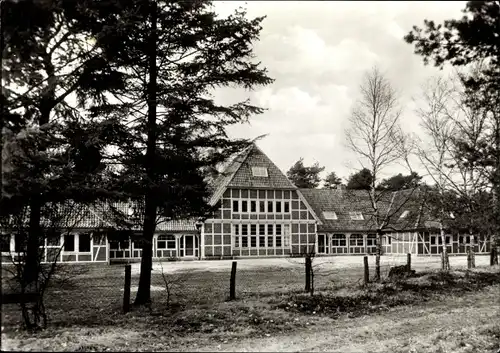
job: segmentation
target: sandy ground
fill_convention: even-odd
[[[256,259],[219,260],[201,261],[157,262],[153,263],[153,272],[161,273],[162,267],[164,272],[169,273],[183,271],[211,271],[213,272],[226,271],[231,268],[233,261],[237,261],[238,270],[245,270],[263,268],[296,268],[297,264],[304,263],[304,258],[260,258]],[[363,267],[363,256],[333,256],[331,257],[319,257],[314,259],[314,264],[326,269],[338,269],[358,267]],[[438,269],[440,266],[440,258],[427,256],[412,256],[412,268],[419,270],[430,269]],[[381,266],[391,266],[406,264],[406,256],[381,256]],[[464,268],[467,264],[466,256],[450,256],[450,264],[452,268]],[[476,266],[485,266],[489,265],[489,256],[485,255],[476,255]],[[140,274],[140,263],[132,263],[132,274]],[[369,266],[371,269],[375,264],[375,256],[368,256]]]

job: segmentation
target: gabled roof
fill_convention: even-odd
[[[319,231],[364,231],[372,229],[376,229],[371,215],[373,212],[370,201],[369,196],[366,191],[362,190],[321,189],[300,189],[300,191],[316,214],[321,221],[322,225],[317,226]],[[365,220],[352,220],[350,216],[350,212],[362,212]],[[335,212],[337,216],[337,220],[325,219],[323,212]]]
[[[290,190],[297,189],[279,169],[254,142],[248,148],[234,158],[233,160],[215,181],[213,187],[214,191],[209,202],[212,206],[220,199],[227,188],[256,188]],[[268,177],[254,177],[252,173],[252,167],[266,167],[268,172]]]

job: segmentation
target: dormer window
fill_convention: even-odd
[[[402,219],[406,218],[408,216],[409,212],[408,210],[405,210],[400,216],[399,218]]]
[[[323,213],[323,217],[327,220],[337,220],[337,216],[335,212],[331,211],[324,211]]]
[[[255,177],[268,177],[268,171],[266,167],[252,167],[252,175]]]
[[[351,220],[364,220],[364,218],[362,212],[356,211],[351,211],[349,213]]]

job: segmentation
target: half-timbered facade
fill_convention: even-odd
[[[153,256],[155,260],[185,260],[300,256],[312,252],[323,256],[372,254],[376,252],[376,225],[369,196],[366,191],[356,190],[297,189],[279,169],[255,143],[233,159],[212,186],[212,195],[209,202],[216,210],[211,219],[159,220],[153,240]],[[119,209],[124,214],[133,215],[133,205],[125,203],[104,204],[88,207],[71,229],[47,237],[40,246],[40,253],[44,261],[53,261],[55,256],[59,262],[99,262],[103,263],[139,261],[142,255],[143,244],[138,241],[141,229],[136,226],[126,232],[117,232],[118,225],[109,215],[110,208]],[[379,196],[380,215],[390,215],[390,221],[385,225],[382,248],[384,254],[439,255],[442,247],[438,223],[426,212],[418,192],[405,190]],[[5,229],[1,236],[0,248],[3,263],[12,261],[20,256],[24,250],[22,241]],[[447,234],[445,238],[449,254],[465,254],[472,238],[467,234]],[[490,247],[487,237],[475,236],[473,245],[476,253],[489,253]]]

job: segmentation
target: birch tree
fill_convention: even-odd
[[[361,97],[357,102],[349,118],[349,127],[346,131],[347,143],[348,147],[357,154],[361,167],[370,170],[372,177],[371,184],[367,191],[370,197],[372,212],[370,217],[376,229],[377,238],[376,257],[376,270],[375,279],[380,281],[380,258],[382,251],[382,236],[389,225],[392,217],[402,208],[412,193],[408,194],[407,199],[400,203],[397,208],[390,210],[386,206],[387,212],[382,211],[382,207],[387,191],[376,191],[377,186],[381,179],[381,173],[385,168],[398,162],[406,163],[411,173],[411,168],[408,162],[408,156],[412,150],[410,140],[402,131],[400,127],[401,109],[394,89],[386,77],[375,66],[371,71],[366,74],[360,88]]]
[[[438,196],[432,202],[436,209],[437,218],[439,225],[440,236],[442,247],[442,270],[447,271],[450,269],[449,261],[446,242],[446,233],[445,224],[450,220],[451,216],[445,201],[447,196],[446,191],[449,187],[452,179],[449,175],[456,172],[446,167],[451,165],[453,160],[452,155],[452,139],[455,133],[455,124],[451,118],[450,107],[451,99],[453,88],[447,80],[437,77],[429,80],[423,86],[420,105],[416,112],[420,119],[420,124],[425,135],[426,139],[422,141],[418,148],[418,156],[422,165],[432,179]]]

